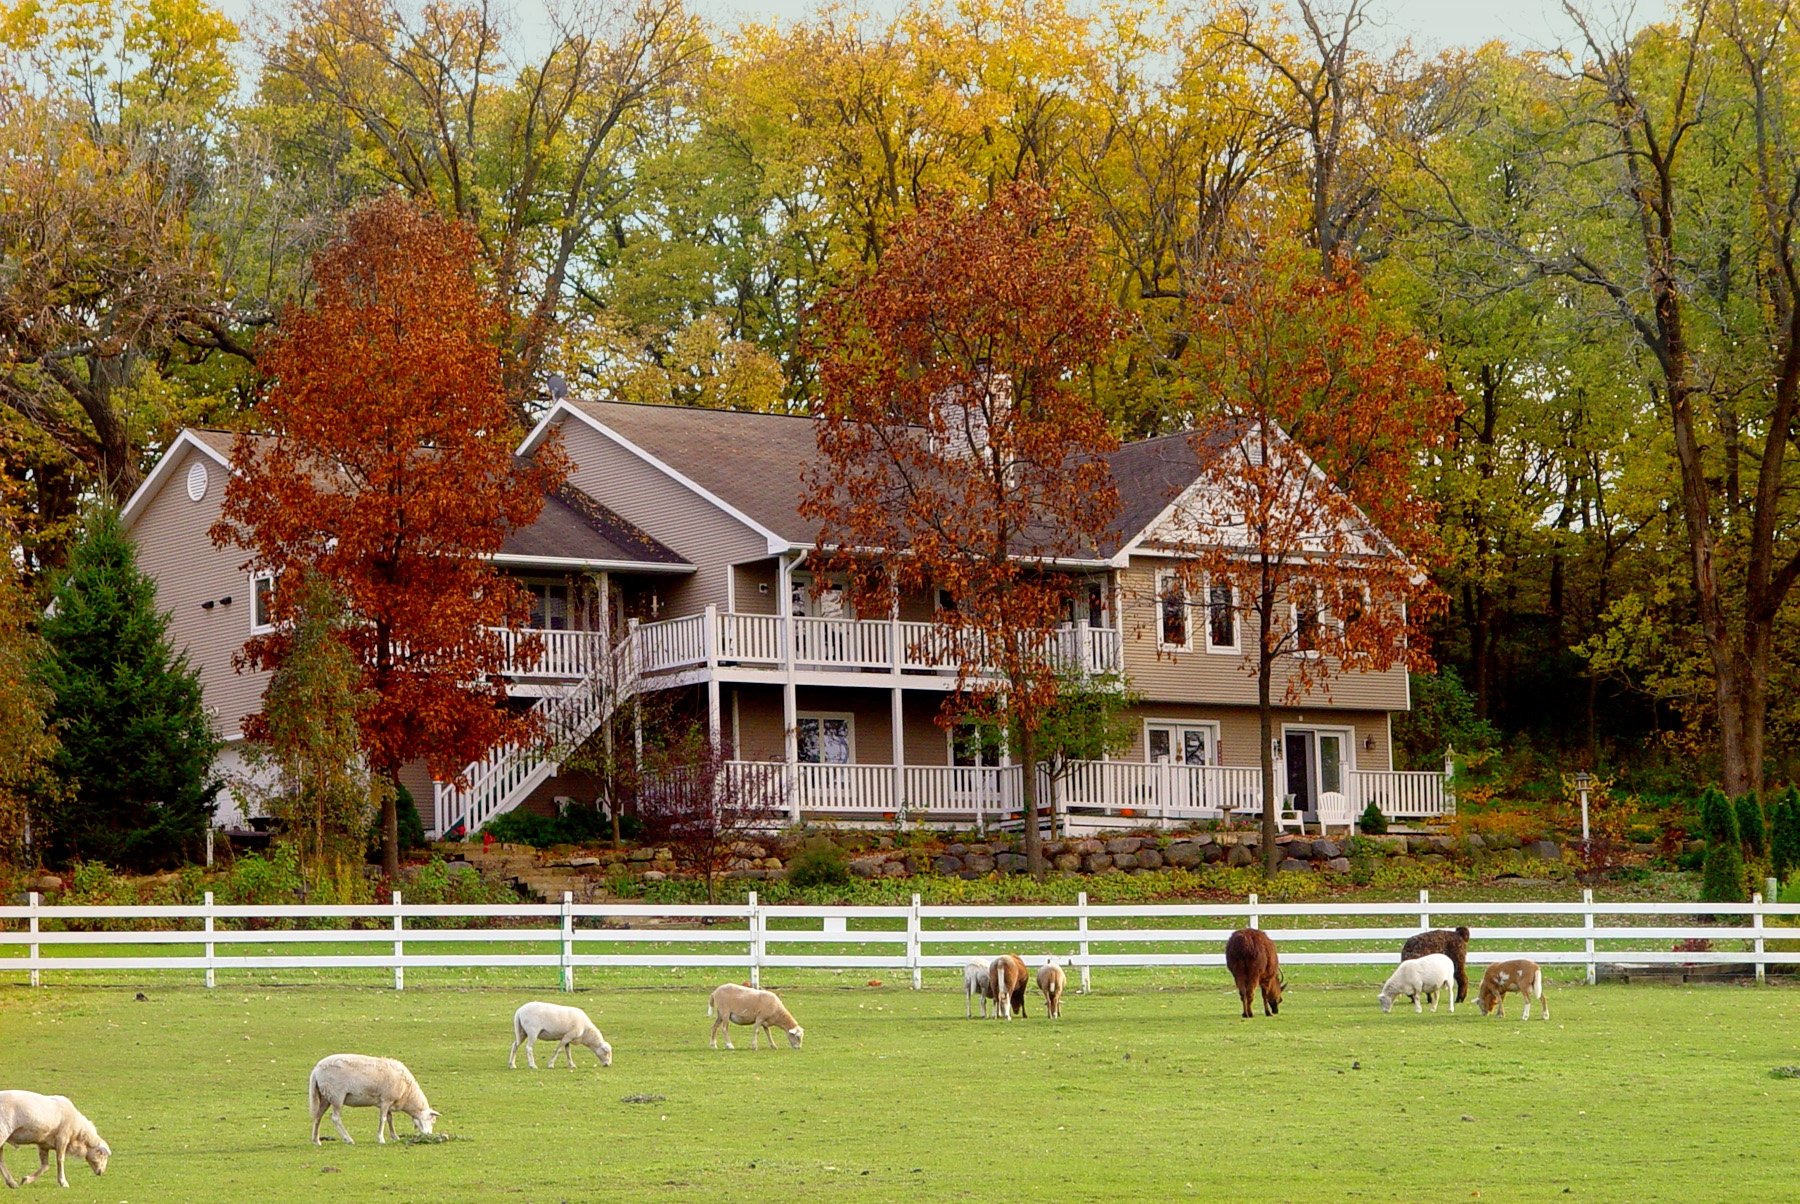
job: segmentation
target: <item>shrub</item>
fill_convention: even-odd
[[[556,816],[546,816],[535,812],[519,811],[508,812],[490,821],[483,830],[499,841],[523,844],[538,848],[611,840],[610,822],[599,809],[570,803],[563,806]],[[632,838],[641,833],[641,823],[634,815],[621,816],[621,836]]]
[[[847,862],[843,852],[835,843],[828,840],[813,840],[797,852],[789,862],[787,880],[793,887],[802,889],[817,886],[844,886],[850,879]]]
[[[1742,902],[1747,900],[1745,870],[1741,851],[1735,841],[1726,841],[1708,845],[1702,871],[1701,900],[1707,902]]]
[[[1773,808],[1770,850],[1772,872],[1785,883],[1790,879],[1796,867],[1800,867],[1800,791],[1791,785],[1777,799]]]
[[[398,845],[401,850],[417,849],[425,847],[425,830],[415,802],[409,790],[403,785],[398,785],[395,800],[398,835]]]
[[[1709,844],[1731,843],[1738,844],[1741,840],[1736,811],[1730,800],[1715,786],[1709,786],[1702,794],[1697,804],[1701,833]]]
[[[1358,822],[1358,826],[1361,832],[1367,835],[1381,835],[1386,833],[1388,829],[1387,820],[1375,801],[1371,800],[1365,808]]]
[[[276,844],[267,855],[251,854],[237,860],[222,884],[218,896],[219,902],[238,905],[290,904],[296,902],[300,893],[302,881],[296,852],[291,845]]]
[[[1762,805],[1755,792],[1747,792],[1735,801],[1735,812],[1744,853],[1749,859],[1760,859],[1767,855],[1768,845],[1767,819]]]

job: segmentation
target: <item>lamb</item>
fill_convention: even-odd
[[[1023,1019],[1026,1015],[1024,1004],[1030,976],[1024,961],[1016,955],[1007,954],[996,958],[990,965],[990,989],[996,1004],[995,1017],[1010,1021],[1015,1013]]]
[[[559,1041],[548,1064],[553,1069],[558,1055],[567,1053],[569,1069],[573,1069],[572,1044],[584,1046],[592,1050],[603,1068],[611,1065],[612,1048],[584,1011],[578,1008],[541,1002],[530,1002],[518,1008],[513,1019],[514,1040],[509,1056],[509,1068],[516,1068],[516,1051],[522,1041],[526,1047],[529,1066],[535,1070],[534,1043],[540,1036]]]
[[[1449,956],[1454,964],[1456,989],[1455,1002],[1466,1002],[1468,986],[1466,963],[1470,929],[1459,926],[1453,930],[1445,929],[1428,930],[1408,938],[1401,950],[1402,961],[1419,958],[1431,954],[1443,954]]]
[[[1504,997],[1510,991],[1518,991],[1523,997],[1521,1020],[1529,1020],[1532,999],[1535,997],[1540,1005],[1542,1018],[1549,1021],[1548,1005],[1543,996],[1543,982],[1540,966],[1528,959],[1515,959],[1489,965],[1479,986],[1478,1005],[1482,1014],[1501,1014]]]
[[[980,996],[983,1019],[987,1018],[987,1007],[990,996],[990,959],[976,958],[965,963],[964,979],[966,1002],[966,1018],[974,1018],[973,1011],[976,997]]]
[[[801,1048],[804,1030],[773,992],[727,983],[716,988],[710,997],[707,1014],[714,1018],[711,1033],[711,1046],[716,1050],[718,1034],[722,1027],[725,1032],[727,1049],[735,1049],[730,1036],[730,1023],[752,1026],[752,1049],[756,1048],[759,1031],[767,1035],[769,1048],[775,1048],[772,1029],[779,1028],[786,1032],[791,1047],[797,1050]]]
[[[430,1135],[439,1113],[431,1108],[415,1078],[405,1065],[395,1059],[351,1054],[333,1054],[320,1059],[311,1072],[308,1089],[313,1144],[320,1145],[320,1123],[327,1109],[344,1143],[355,1144],[342,1123],[341,1111],[344,1106],[378,1106],[378,1143],[385,1144],[387,1133],[399,1138],[391,1117],[394,1110],[409,1115],[420,1133]]]
[[[0,1178],[8,1188],[31,1184],[47,1170],[51,1151],[56,1153],[57,1183],[66,1189],[69,1185],[65,1170],[65,1157],[70,1153],[85,1160],[97,1176],[104,1174],[111,1150],[92,1124],[65,1096],[47,1096],[24,1090],[0,1090]],[[36,1145],[40,1154],[40,1165],[36,1171],[16,1182],[4,1163],[4,1148],[8,1145]]]
[[[1421,997],[1430,997],[1434,1014],[1438,1009],[1438,997],[1441,992],[1451,991],[1450,1012],[1454,1014],[1455,1002],[1453,989],[1455,977],[1453,961],[1447,954],[1438,953],[1407,960],[1389,977],[1378,996],[1382,1012],[1390,1013],[1393,1000],[1404,995],[1414,1002],[1416,1012],[1422,1012]]]
[[[1060,1002],[1066,986],[1066,976],[1056,956],[1049,956],[1037,975],[1037,984],[1045,999],[1047,1017],[1053,1019],[1060,1019]]]

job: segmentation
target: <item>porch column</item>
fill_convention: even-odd
[[[784,674],[782,693],[785,771],[783,775],[786,805],[792,822],[798,824],[800,820],[798,791],[797,690],[795,678],[794,633],[792,597],[794,561],[784,555],[778,559],[778,604],[782,618],[781,629],[781,655]]]
[[[903,690],[897,685],[890,689],[890,713],[894,798],[897,820],[904,822],[906,818],[905,765],[903,701]]]

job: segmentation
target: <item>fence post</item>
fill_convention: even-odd
[[[402,907],[403,899],[401,890],[395,890],[392,895],[393,917],[392,927],[394,932],[393,951],[395,959],[394,974],[394,989],[404,990],[405,979],[403,962],[404,952]]]
[[[1248,895],[1248,917],[1247,926],[1251,929],[1259,929],[1260,923],[1258,895],[1253,892]]]
[[[1419,893],[1420,912],[1419,925],[1422,930],[1431,929],[1431,919],[1429,909],[1429,890],[1422,888]]]
[[[1089,930],[1088,899],[1087,892],[1083,891],[1078,894],[1078,906],[1079,910],[1077,920],[1080,939],[1079,947],[1080,965],[1081,993],[1085,995],[1091,992],[1091,980],[1089,959],[1089,946],[1087,935]]]
[[[573,904],[572,891],[564,890],[563,895],[561,913],[561,949],[560,953],[561,981],[561,988],[565,993],[574,991],[573,976],[573,941],[574,937],[572,908]]]
[[[1583,926],[1590,934],[1585,938],[1586,980],[1588,985],[1594,985],[1597,981],[1597,971],[1595,941],[1591,933],[1595,925],[1594,901],[1593,890],[1584,887],[1583,894],[1584,911],[1583,916]]]
[[[215,928],[215,922],[213,914],[214,900],[213,892],[207,891],[204,895],[204,903],[203,926],[207,939],[204,946],[205,968],[205,984],[208,989],[215,988],[215,945],[211,938]]]
[[[40,931],[39,920],[40,894],[36,890],[29,893],[30,914],[29,919],[29,932],[35,938]],[[38,962],[40,955],[40,944],[34,939],[29,946],[29,951],[32,967],[30,971],[30,985],[35,988],[41,986],[41,980]]]
[[[1765,896],[1759,892],[1753,895],[1752,926],[1756,933],[1753,948],[1758,960],[1755,964],[1755,980],[1760,984],[1766,982],[1766,964],[1761,960],[1765,950],[1764,939],[1762,932],[1764,925],[1764,917],[1763,908]]]
[[[920,940],[921,920],[921,896],[915,892],[912,896],[908,917],[907,959],[911,972],[913,990],[922,989],[921,944]]]
[[[757,892],[752,890],[748,894],[748,952],[750,967],[750,986],[760,988],[760,972],[762,967],[763,953],[761,938],[762,915]]]

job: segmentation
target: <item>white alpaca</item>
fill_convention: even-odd
[[[328,1107],[335,1127],[346,1144],[355,1144],[342,1123],[341,1111],[344,1106],[376,1106],[379,1110],[378,1143],[385,1144],[387,1133],[398,1139],[391,1116],[396,1111],[409,1115],[420,1133],[430,1135],[439,1112],[431,1109],[415,1078],[404,1064],[395,1059],[349,1054],[332,1054],[320,1060],[312,1070],[308,1088],[313,1144],[320,1145],[320,1123]]]
[[[566,1053],[569,1068],[573,1069],[574,1058],[571,1045],[582,1045],[592,1050],[602,1067],[611,1066],[612,1048],[584,1011],[576,1007],[540,1002],[531,1002],[518,1007],[513,1020],[514,1039],[509,1056],[509,1068],[516,1068],[516,1052],[521,1043],[525,1043],[529,1068],[536,1069],[534,1042],[541,1037],[558,1041],[548,1065],[553,1069],[558,1056]]]
[[[52,1151],[56,1154],[57,1181],[64,1189],[69,1186],[65,1171],[65,1157],[71,1153],[87,1162],[97,1176],[104,1173],[111,1151],[89,1120],[78,1111],[66,1096],[48,1096],[21,1090],[0,1091],[0,1178],[10,1189],[21,1185],[4,1165],[4,1150],[7,1145],[35,1145],[41,1154],[38,1170],[24,1177],[21,1184],[31,1184],[45,1172]]]
[[[989,987],[990,979],[990,959],[978,959],[970,959],[965,966],[964,980],[966,1000],[966,1018],[974,1018],[975,998],[980,997],[981,1017],[987,1018],[988,1001],[991,995]]]

